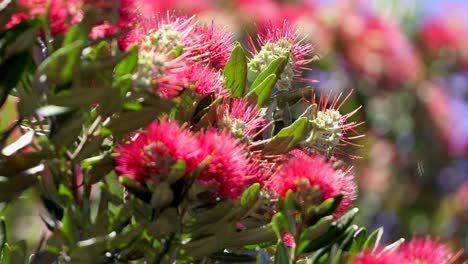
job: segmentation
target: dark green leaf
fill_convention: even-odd
[[[104,138],[100,136],[95,136],[97,137],[92,137],[88,142],[83,145],[83,147],[74,158],[73,157],[72,163],[78,163],[84,159],[88,158],[93,155],[97,154],[98,150],[99,151],[103,141],[104,141]]]
[[[256,261],[256,256],[241,254],[230,253],[218,252],[220,253],[215,253],[210,256],[210,258],[214,260],[219,262],[228,264],[231,263],[251,263]]]
[[[111,89],[106,87],[97,86],[95,87],[78,87],[74,88],[68,93],[64,95],[60,95],[50,96],[48,99],[49,104],[58,106],[78,108],[81,107],[88,107],[92,104],[108,99]]]
[[[365,242],[364,241],[363,249],[369,249],[373,251],[379,246],[380,240],[382,236],[384,231],[382,227],[380,227],[371,233]]]
[[[233,97],[243,97],[244,92],[246,84],[247,68],[247,62],[245,54],[243,49],[241,45],[237,44],[233,50],[229,59],[225,67],[224,73],[225,79],[225,83],[227,87],[231,92]]]
[[[264,155],[281,154],[286,153],[294,147],[296,143],[300,141],[303,137],[305,127],[308,121],[308,117],[303,117],[298,119],[291,125],[280,130],[276,136],[270,141],[268,142],[263,151]]]
[[[276,248],[276,252],[275,257],[274,264],[281,264],[290,263],[289,260],[289,256],[288,251],[285,245],[280,241],[279,241]]]
[[[37,182],[37,178],[36,174],[44,168],[42,164],[26,171],[15,177],[11,177],[4,181],[0,181],[0,202],[8,202],[14,198],[26,189],[32,186]]]
[[[3,218],[0,218],[0,259],[2,259],[2,252],[5,245],[7,239],[6,226],[5,222]]]
[[[36,79],[40,81],[45,77],[41,77],[46,75],[46,80],[51,81],[57,84],[63,84],[71,80],[75,69],[76,63],[79,57],[84,46],[84,41],[80,40],[76,40],[70,44],[62,47],[53,53],[41,64],[39,66],[37,70]]]
[[[31,56],[29,52],[22,52],[14,56],[3,62],[0,66],[0,71],[2,75],[0,79],[0,108],[4,103],[8,95],[12,88],[16,86],[28,67],[32,64],[32,60]]]
[[[85,120],[85,116],[82,114],[76,114],[71,117],[62,125],[58,128],[58,131],[51,135],[51,143],[58,148],[60,148],[64,146],[68,146],[76,141],[78,136],[82,130],[82,126]]]

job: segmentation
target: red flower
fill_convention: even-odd
[[[378,249],[374,252],[367,250],[358,254],[353,260],[352,263],[355,264],[395,264],[397,263],[406,264],[405,260],[398,252],[394,251],[383,251],[382,249]]]
[[[199,25],[195,27],[194,32],[194,36],[196,36],[197,40],[200,44],[198,49],[195,49],[190,56],[194,58],[198,61],[202,61],[205,63],[218,70],[223,69],[230,55],[233,48],[233,37],[232,33],[223,32],[215,27],[213,23],[209,26],[203,25]]]
[[[468,36],[467,38],[468,29],[465,25],[464,19],[458,15],[453,16],[446,16],[432,20],[424,24],[420,32],[420,36],[425,49],[432,58],[442,58],[443,55],[446,60],[450,60],[454,57],[457,61],[468,65]]]
[[[234,98],[232,101],[223,103],[220,111],[218,115],[217,120],[219,125],[226,128],[230,130],[233,135],[240,138],[244,136],[250,137],[254,137],[255,133],[259,127],[264,126],[264,117],[261,112],[257,110],[255,105],[250,104],[247,100],[243,99]]]
[[[310,117],[312,128],[308,137],[302,144],[302,146],[312,148],[320,152],[328,155],[337,154],[353,158],[357,158],[357,156],[350,155],[340,150],[339,146],[350,145],[361,147],[362,146],[351,141],[362,137],[365,135],[359,135],[355,128],[363,124],[364,122],[359,123],[347,120],[352,116],[362,107],[359,107],[353,111],[342,115],[339,111],[346,101],[352,95],[352,91],[347,94],[345,98],[341,100],[343,94],[342,92],[335,94],[332,98],[332,90],[327,94],[321,93],[316,111],[313,112],[311,117]],[[313,96],[312,103],[316,103],[315,93]],[[354,135],[350,136],[351,131]]]
[[[92,39],[104,38],[105,37],[115,33],[119,28],[117,26],[113,25],[108,22],[104,22],[103,24],[97,25],[92,28],[90,33],[89,36]]]
[[[400,246],[399,251],[404,258],[410,263],[440,264],[448,263],[450,256],[450,252],[446,246],[435,241],[430,239],[430,237],[422,238],[413,237],[411,241],[405,243]]]
[[[343,18],[339,27],[339,36],[344,48],[343,52],[351,66],[368,80],[375,83],[392,87],[398,87],[403,83],[414,81],[420,78],[422,73],[422,68],[420,60],[413,45],[406,37],[395,22],[390,20],[375,16],[367,16],[347,11],[349,12],[342,15]]]
[[[311,188],[315,187],[319,188],[322,193],[322,202],[339,194],[343,195],[342,201],[333,215],[338,216],[345,212],[347,208],[351,206],[353,201],[356,197],[356,185],[354,181],[354,175],[349,171],[334,168],[332,163],[327,161],[325,157],[315,154],[307,154],[301,151],[296,150],[292,152],[293,158],[287,163],[279,168],[267,182],[267,188],[275,192],[282,197],[285,197],[288,191],[292,190],[293,192],[306,191],[301,188]]]
[[[290,58],[282,74],[278,83],[278,88],[281,90],[286,90],[290,89],[293,78],[297,80],[306,80],[301,78],[302,70],[307,70],[310,69],[305,66],[313,60],[308,57],[312,54],[313,48],[310,43],[306,43],[304,38],[299,39],[300,32],[293,26],[284,21],[281,25],[271,23],[259,29],[258,40],[261,47],[261,51],[257,51],[251,39],[250,38],[252,52],[254,57],[248,62],[250,78],[257,76],[261,72],[268,67],[271,62],[276,59],[290,53]]]
[[[139,44],[140,50],[155,49],[163,53],[170,52],[174,47],[183,46],[185,52],[191,50],[192,47],[198,45],[194,41],[192,37],[194,27],[193,20],[194,17],[178,16],[170,12],[158,14],[149,18],[144,18],[140,16],[133,20],[136,25],[132,30],[119,41],[119,45],[121,49],[126,50],[134,44]]]
[[[229,95],[229,91],[224,87],[224,83],[222,77],[219,73],[214,71],[207,66],[203,66],[199,64],[194,64],[188,72],[188,81],[192,83],[195,93],[203,95],[207,95],[213,93],[218,97]]]
[[[65,1],[59,0],[50,0],[50,10],[48,10],[49,0],[21,0],[18,4],[19,7],[26,9],[26,11],[14,14],[11,20],[7,23],[6,28],[8,29],[26,19],[30,19],[37,18],[43,15],[48,11],[49,13],[49,21],[52,35],[67,31],[69,24],[68,20],[73,24],[80,22],[83,17],[83,12],[81,9],[83,3],[79,0],[69,0]]]
[[[247,187],[253,183],[258,181],[259,177],[255,168],[247,156],[247,152],[243,145],[229,134],[224,132],[218,132],[214,130],[209,130],[200,134],[199,140],[203,157],[212,156],[204,169],[199,176],[199,180],[204,184],[208,185],[214,188],[216,193],[233,199],[237,199]]]
[[[128,175],[138,182],[144,182],[152,179],[153,175],[166,173],[174,163],[179,160],[185,160],[187,165],[186,174],[190,173],[199,166],[200,150],[197,140],[188,131],[181,127],[176,123],[163,120],[161,121],[155,121],[147,127],[146,131],[137,133],[128,143],[119,144],[116,148],[116,152],[120,154],[116,159],[117,166],[114,169],[121,175]]]

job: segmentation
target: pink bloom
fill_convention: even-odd
[[[256,109],[256,106],[251,104],[245,99],[234,98],[229,102],[224,102],[221,106],[220,112],[218,114],[217,120],[220,126],[224,127],[230,130],[236,137],[241,137],[246,136],[252,138],[255,134],[258,128],[262,127],[264,124],[264,117],[259,110]]]
[[[195,27],[194,32],[194,36],[197,36],[198,42],[200,43],[199,48],[194,50],[191,55],[193,57],[198,61],[202,61],[205,63],[218,70],[223,69],[230,55],[233,48],[233,37],[232,33],[223,32],[215,27],[213,23],[209,26],[203,25],[199,25]]]
[[[463,118],[468,112],[468,108],[463,100],[449,94],[446,87],[444,87],[439,83],[427,83],[420,88],[424,90],[422,99],[434,123],[438,133],[443,140],[450,154],[454,156],[461,156],[468,153],[468,127],[466,122],[464,122]]]
[[[89,36],[91,39],[95,39],[102,38],[109,36],[115,33],[119,29],[118,27],[107,22],[104,22],[103,24],[97,25],[92,28],[90,33]]]
[[[195,93],[203,95],[207,95],[215,92],[216,97],[225,96],[230,92],[224,87],[224,83],[222,77],[219,73],[214,71],[207,66],[203,66],[199,64],[194,64],[188,72],[188,81],[192,83]]]
[[[312,45],[310,43],[306,43],[304,38],[299,39],[300,31],[285,21],[281,24],[277,24],[271,23],[266,26],[259,28],[258,41],[261,47],[261,50],[257,51],[252,40],[250,38],[252,53],[254,56],[249,62],[248,66],[251,74],[257,75],[265,69],[272,61],[289,53],[290,53],[290,57],[277,85],[280,90],[287,90],[291,88],[291,83],[293,78],[300,81],[306,80],[301,77],[303,70],[310,70],[305,66],[313,60],[308,57],[312,55],[313,49]]]
[[[420,31],[420,35],[424,48],[432,58],[437,58],[444,59],[444,55],[446,60],[450,60],[454,57],[457,62],[461,62],[468,66],[468,36],[467,38],[468,29],[463,18],[459,14],[454,16],[446,16],[432,20],[424,24]]]
[[[340,146],[351,145],[360,147],[361,145],[352,142],[352,140],[361,138],[365,135],[360,135],[356,129],[356,128],[365,122],[358,123],[353,121],[349,122],[348,119],[356,113],[361,108],[359,107],[351,112],[342,115],[339,110],[344,105],[348,98],[352,95],[352,90],[342,100],[343,92],[337,93],[332,97],[332,90],[327,94],[321,93],[317,106],[317,110],[313,112],[310,118],[312,127],[312,129],[307,139],[303,142],[303,146],[312,148],[330,156],[333,154],[337,154],[353,158],[359,158],[357,157],[346,153],[339,149]],[[316,103],[316,95],[313,93],[312,103]],[[348,135],[351,133],[355,135]]]
[[[138,44],[141,50],[156,48],[163,53],[169,52],[174,48],[178,46],[184,46],[184,52],[190,51],[192,47],[197,45],[194,41],[192,37],[194,27],[193,20],[194,17],[177,16],[170,12],[158,14],[149,18],[138,17],[138,20],[134,19],[135,27],[118,42],[121,49],[126,50],[134,44]]]
[[[199,180],[204,184],[208,185],[213,188],[215,192],[233,199],[237,199],[247,187],[253,183],[258,181],[257,171],[247,156],[247,152],[243,145],[229,134],[224,132],[218,132],[214,130],[209,130],[200,134],[199,141],[203,157],[212,156],[199,176]]]
[[[267,188],[275,192],[282,197],[285,197],[288,191],[291,190],[294,192],[307,191],[301,188],[311,188],[316,187],[320,189],[322,193],[322,202],[339,194],[343,195],[342,201],[333,215],[338,216],[345,212],[347,208],[351,206],[353,201],[356,197],[356,185],[354,181],[354,175],[349,171],[334,168],[332,163],[327,161],[325,157],[315,154],[310,155],[297,150],[293,152],[293,158],[287,163],[283,165],[277,170],[267,182]]]
[[[414,238],[410,241],[401,245],[399,249],[400,254],[410,263],[440,264],[448,263],[450,256],[450,252],[446,246],[435,241],[430,239],[430,237],[422,238],[412,237]]]
[[[405,260],[398,252],[392,251],[383,251],[382,249],[378,249],[374,252],[367,250],[358,254],[353,260],[352,263],[355,264],[395,264],[397,263],[406,264]]]
[[[186,174],[188,174],[195,170],[199,165],[200,149],[197,141],[188,131],[181,127],[176,123],[163,120],[161,121],[155,121],[147,127],[145,131],[137,133],[129,142],[120,144],[116,147],[116,151],[119,155],[116,159],[117,166],[114,169],[121,175],[128,175],[138,182],[144,182],[152,179],[152,176],[167,172],[174,163],[179,160],[185,160],[187,165]]]
[[[339,27],[339,34],[340,40],[343,44],[343,53],[353,68],[368,80],[377,84],[393,87],[398,87],[403,83],[417,80],[421,77],[422,69],[421,63],[414,47],[394,21],[375,16],[371,17],[361,15],[352,11],[342,15],[343,18]]]
[[[79,0],[69,0],[65,1],[57,0],[50,0],[49,21],[52,35],[67,31],[69,24],[68,20],[73,24],[80,22],[83,17],[83,12],[81,9],[83,3]],[[26,11],[14,14],[10,22],[7,23],[6,28],[8,29],[26,19],[31,19],[38,18],[46,13],[49,1],[47,0],[21,0],[18,4],[19,7],[26,9]]]

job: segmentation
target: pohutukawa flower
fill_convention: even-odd
[[[135,81],[133,82],[136,86],[147,90],[161,97],[166,98],[176,97],[182,90],[188,86],[187,68],[189,67],[189,62],[182,56],[172,59],[166,54],[151,50],[145,50],[139,53],[138,65],[133,77]]]
[[[349,141],[351,140],[363,137],[365,135],[359,135],[355,128],[363,124],[364,123],[350,122],[346,121],[360,109],[360,107],[353,111],[342,115],[339,110],[349,97],[351,96],[352,92],[351,92],[340,102],[341,96],[344,94],[340,93],[336,94],[329,105],[328,105],[332,92],[329,92],[326,98],[322,92],[321,94],[317,108],[312,114],[310,121],[312,128],[309,135],[305,141],[301,143],[303,146],[313,148],[320,152],[330,156],[335,153],[347,156],[353,158],[357,157],[345,153],[337,148],[347,144],[357,146],[362,146]],[[347,135],[349,131],[353,132],[356,136],[349,136]],[[314,96],[313,101],[315,101],[315,94]]]
[[[191,35],[193,33],[194,25],[194,17],[177,16],[170,12],[165,12],[149,18],[138,17],[138,20],[135,20],[135,28],[122,38],[119,42],[119,46],[124,50],[126,50],[135,44],[139,44],[140,50],[149,49],[157,49],[164,54],[171,51],[175,48],[181,46],[186,50],[192,48],[192,46],[197,45]]]
[[[207,95],[213,93],[218,97],[228,96],[229,92],[224,85],[224,81],[220,73],[216,72],[207,66],[204,66],[200,64],[194,64],[187,72],[187,76],[188,80],[193,87],[195,93],[203,95]]]
[[[220,111],[217,118],[218,124],[219,126],[227,128],[236,138],[243,138],[246,136],[252,138],[255,134],[258,128],[264,125],[264,117],[261,112],[257,110],[255,105],[250,104],[246,99],[240,99],[236,98],[231,101],[223,103]]]
[[[335,168],[331,162],[327,161],[325,157],[317,154],[307,154],[301,151],[296,150],[292,152],[293,158],[288,162],[280,167],[266,183],[267,188],[275,192],[281,197],[285,197],[289,190],[300,194],[304,203],[320,203],[328,199],[336,196],[342,193],[343,199],[333,215],[338,216],[345,212],[347,208],[351,206],[356,197],[356,185],[354,181],[354,176],[350,170],[344,170]],[[315,188],[321,192],[321,197],[317,197],[310,192]]]
[[[305,38],[299,39],[299,30],[285,21],[280,25],[275,25],[271,23],[267,26],[259,29],[258,39],[261,49],[257,51],[251,38],[250,41],[253,57],[248,63],[249,75],[249,79],[253,80],[260,73],[268,67],[272,61],[286,55],[289,59],[277,83],[278,89],[282,91],[290,90],[292,85],[293,79],[298,80],[306,80],[301,77],[302,71],[309,69],[305,66],[313,60],[308,57],[312,55],[313,49],[311,44],[305,42]]]
[[[406,263],[410,263],[415,264],[419,263],[430,264],[444,264],[449,263],[449,259],[451,254],[447,247],[437,241],[432,240],[430,237],[422,238],[413,237],[411,241],[405,243],[400,246],[399,251],[406,260]]]
[[[381,247],[373,252],[369,250],[366,250],[362,252],[358,253],[358,255],[353,259],[351,263],[356,264],[384,264],[407,263],[403,257],[396,251],[384,251]]]
[[[77,0],[70,0],[66,1],[56,0],[20,0],[18,4],[19,7],[26,9],[27,11],[15,13],[5,27],[8,29],[24,20],[38,18],[47,13],[51,31],[53,35],[66,31],[69,27],[69,23],[75,24],[81,21],[83,17],[83,12],[81,8],[83,4],[83,1]],[[49,1],[50,3],[50,9],[49,6]]]
[[[200,134],[199,141],[203,157],[212,156],[204,169],[200,174],[198,179],[203,183],[213,188],[214,193],[234,199],[237,199],[247,187],[259,180],[258,172],[248,157],[248,152],[240,142],[228,133],[214,130],[209,130]]]
[[[186,160],[186,174],[190,173],[198,167],[200,162],[200,150],[198,142],[189,132],[174,122],[163,121],[155,121],[147,127],[145,131],[137,133],[128,143],[122,143],[117,146],[116,151],[119,155],[116,159],[117,166],[114,169],[121,175],[127,175],[141,183],[153,179],[153,176],[167,172],[176,161],[182,160]]]
[[[230,55],[233,48],[233,37],[232,33],[227,33],[220,30],[215,27],[213,23],[209,26],[205,25],[197,25],[194,30],[194,35],[198,37],[198,41],[200,44],[198,49],[194,49],[191,57],[195,58],[199,61],[201,61],[217,70],[223,69]]]

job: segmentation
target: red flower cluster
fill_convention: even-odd
[[[339,32],[338,37],[343,44],[343,50],[344,54],[353,67],[370,81],[382,84],[388,84],[396,86],[408,81],[413,81],[421,78],[421,63],[415,49],[397,25],[392,21],[377,16],[369,17],[356,14],[355,11],[349,11],[344,13],[338,28]]]
[[[194,83],[194,91],[201,94],[208,94],[212,92],[218,93],[218,95],[225,94],[222,81],[215,77],[218,70],[223,68],[232,49],[232,36],[218,31],[213,25],[209,27],[196,25],[192,17],[176,16],[170,12],[145,19],[139,19],[136,23],[135,28],[122,38],[119,42],[120,47],[125,50],[135,44],[139,46],[140,53],[139,64],[137,68],[135,78],[138,86],[151,90],[160,97],[175,97],[184,89],[189,87],[190,83]]]
[[[315,154],[307,154],[301,151],[296,150],[291,153],[293,155],[292,159],[278,169],[267,182],[267,188],[275,192],[282,197],[285,197],[288,191],[299,192],[303,188],[310,188],[317,187],[322,193],[322,201],[323,201],[341,194],[343,195],[342,200],[334,215],[338,216],[345,212],[351,206],[353,201],[356,197],[356,192],[357,188],[354,182],[354,175],[349,171],[334,168],[332,163],[327,161],[325,157]]]
[[[211,188],[213,192],[236,200],[251,183],[258,182],[259,176],[248,157],[245,147],[237,140],[227,133],[210,130],[197,135],[193,134],[176,123],[162,120],[153,122],[145,131],[137,133],[129,142],[118,145],[116,151],[119,155],[116,159],[117,166],[115,168],[120,175],[127,175],[141,183],[157,180],[157,175],[167,173],[173,164],[181,159],[187,163],[186,176],[192,172],[201,165],[204,160],[208,158],[208,162],[200,174],[198,179]]]
[[[453,263],[450,258],[451,254],[447,247],[433,240],[428,237],[422,238],[413,237],[411,241],[402,244],[398,250],[385,250],[384,248],[380,248],[374,251],[374,252],[367,250],[357,255],[353,260],[352,264],[391,264],[395,263],[410,264],[424,263],[425,264],[444,264]]]

